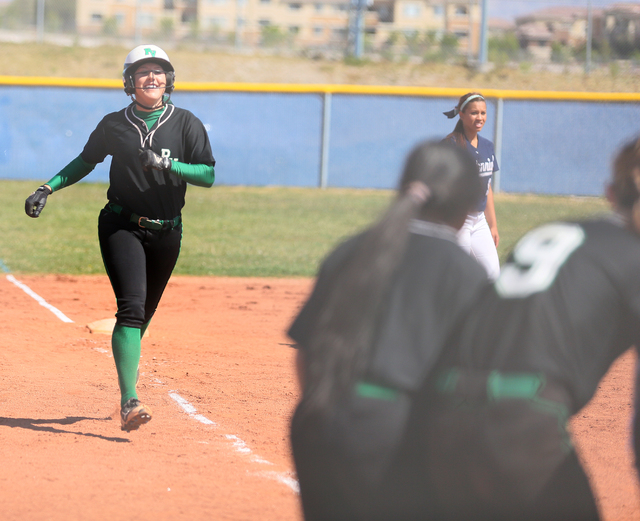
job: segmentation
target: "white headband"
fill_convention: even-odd
[[[442,113],[450,119],[454,118],[457,115],[464,110],[464,107],[471,101],[481,99],[479,100],[485,101],[485,99],[482,95],[478,94],[473,94],[466,99],[462,104],[460,108],[456,107],[455,108],[447,112]]]
[[[477,99],[484,101],[484,97],[482,95],[478,94],[473,94],[475,95],[470,96],[464,101],[459,110],[459,113],[463,111],[465,106],[471,101]]]

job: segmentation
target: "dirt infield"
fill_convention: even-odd
[[[52,521],[137,519],[142,520],[237,520],[284,521],[301,519],[287,434],[289,419],[299,392],[293,374],[293,350],[283,332],[312,284],[308,279],[173,278],[143,344],[139,393],[155,414],[152,422],[130,435],[119,430],[117,384],[108,335],[89,332],[86,324],[112,316],[116,306],[106,276],[22,276],[16,278],[74,322],[64,322],[4,275],[0,279],[0,305],[4,311],[0,327],[0,498],[3,520],[47,520]],[[631,351],[615,364],[593,402],[572,422],[576,442],[594,484],[605,521],[640,520],[640,501],[628,438],[632,393],[631,373],[635,359]]]

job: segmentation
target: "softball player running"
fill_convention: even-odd
[[[615,160],[608,196],[615,212],[602,218],[577,222],[555,222],[527,233],[517,244],[495,284],[484,293],[457,338],[453,339],[435,379],[430,402],[422,414],[422,438],[427,446],[426,463],[442,515],[438,519],[505,520],[509,519],[575,521],[597,520],[599,516],[590,486],[572,447],[566,425],[568,418],[579,411],[593,396],[601,379],[618,356],[640,342],[640,139],[623,147]],[[640,373],[636,374],[634,445],[638,465],[640,453]]]
[[[175,71],[166,53],[156,45],[142,45],[133,49],[125,59],[123,74],[124,90],[134,100],[124,110],[106,115],[92,133],[81,154],[26,199],[26,214],[34,218],[40,215],[49,195],[82,179],[108,156],[112,156],[107,204],[99,215],[98,234],[103,261],[117,300],[116,324],[112,336],[112,346],[121,394],[121,428],[126,431],[134,430],[151,419],[151,409],[139,402],[136,387],[142,337],[156,309],[179,255],[182,233],[181,211],[184,205],[187,183],[208,187],[214,183],[214,161],[207,133],[201,121],[188,111],[174,106],[168,98],[174,88]]]
[[[493,143],[479,135],[486,121],[486,103],[484,98],[481,94],[472,92],[462,96],[454,109],[444,114],[453,119],[458,114],[459,119],[453,132],[445,138],[468,150],[476,160],[485,190],[476,207],[468,216],[458,235],[459,244],[478,261],[486,270],[490,279],[494,280],[499,276],[500,268],[497,247],[499,243],[499,237],[491,184],[493,174],[499,170],[495,155]]]
[[[410,488],[416,483],[410,465],[400,464],[406,423],[412,406],[412,394],[420,387],[439,355],[446,337],[467,312],[480,288],[489,284],[483,269],[456,244],[456,233],[480,195],[482,186],[474,159],[451,143],[425,143],[415,148],[406,162],[397,197],[379,223],[342,244],[323,263],[313,292],[288,332],[298,345],[298,365],[303,395],[292,420],[291,437],[305,520],[330,520],[412,519],[425,513],[418,505],[425,497],[425,491]]]

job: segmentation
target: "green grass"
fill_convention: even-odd
[[[181,255],[174,273],[186,275],[265,276],[281,277],[314,275],[320,261],[341,239],[364,228],[382,213],[393,196],[391,191],[371,190],[234,187],[218,186],[211,189],[189,187],[184,215],[184,234]],[[97,238],[97,215],[106,202],[106,184],[80,183],[52,195],[39,219],[31,219],[24,214],[24,199],[39,185],[35,182],[0,180],[0,215],[2,219],[2,232],[0,236],[0,260],[14,273],[104,274]],[[522,233],[543,222],[565,218],[579,218],[605,210],[607,206],[603,199],[496,194],[496,207],[501,240],[499,251],[502,261]]]
[[[570,220],[582,218],[607,211],[609,207],[604,198],[586,197],[571,197],[503,194],[495,194],[495,200],[496,212],[500,237],[498,252],[502,263],[519,238],[527,231],[543,223],[556,220]]]

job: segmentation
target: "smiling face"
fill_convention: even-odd
[[[138,67],[134,74],[135,96],[137,101],[141,104],[152,109],[161,108],[166,85],[166,74],[160,64],[149,62]]]
[[[462,122],[465,134],[469,138],[475,137],[483,127],[486,121],[486,105],[485,101],[479,100],[477,101],[472,101],[468,103],[460,114],[460,118]]]

